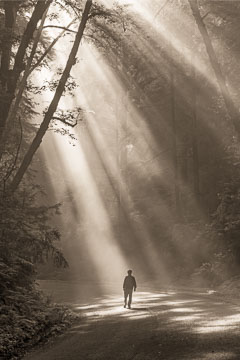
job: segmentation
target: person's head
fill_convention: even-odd
[[[132,270],[128,270],[127,272],[129,276],[130,275],[132,274]]]

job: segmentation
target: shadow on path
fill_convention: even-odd
[[[81,315],[79,322],[72,327],[67,333],[59,337],[46,346],[26,356],[24,360],[151,360],[159,359],[168,360],[240,360],[240,346],[239,342],[240,328],[240,306],[219,301],[214,295],[200,292],[192,294],[189,292],[163,291],[161,292],[149,292],[135,293],[132,309],[124,309],[122,297],[109,295],[96,298],[90,303],[72,303],[72,308]]]

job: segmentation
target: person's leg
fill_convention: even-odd
[[[132,298],[132,290],[129,290],[128,296],[129,295],[128,303],[128,307],[131,308]]]
[[[127,303],[127,298],[128,294],[126,290],[124,290],[124,307],[126,307]]]

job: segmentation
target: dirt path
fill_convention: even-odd
[[[84,314],[83,318],[65,334],[59,337],[41,349],[36,350],[24,357],[24,360],[130,360],[180,360],[184,359],[199,360],[223,360],[240,359],[240,307],[235,305],[217,300],[215,296],[206,293],[196,292],[192,294],[190,292],[164,291],[162,292],[149,292],[135,293],[133,309],[129,310],[122,307],[122,299],[117,296],[102,296],[96,299],[90,304],[73,304],[74,309]]]

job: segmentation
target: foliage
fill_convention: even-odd
[[[60,238],[60,233],[49,225],[51,213],[59,211],[59,205],[48,207],[44,205],[38,205],[36,200],[39,195],[36,187],[31,188],[28,183],[28,190],[24,189],[12,195],[2,195],[3,197],[0,208],[0,216],[1,220],[0,227],[1,239],[0,237],[1,259],[1,288],[3,299],[6,289],[13,289],[17,286],[31,287],[32,281],[34,274],[34,264],[45,261],[51,255],[57,266],[67,266],[67,263],[62,254],[59,250],[56,245]]]
[[[60,236],[58,229],[51,225],[53,216],[59,213],[60,203],[49,207],[44,200],[44,195],[40,187],[36,185],[37,179],[33,169],[28,170],[20,186],[11,191],[8,186],[12,181],[26,154],[27,150],[38,130],[34,123],[40,120],[35,99],[46,90],[63,95],[73,95],[73,91],[77,86],[75,79],[70,74],[71,66],[75,64],[77,60],[75,56],[82,37],[81,33],[83,6],[86,1],[67,1],[9,2],[0,2],[0,55],[1,59],[0,74],[0,133],[2,141],[0,152],[0,177],[1,185],[0,194],[1,198],[0,207],[0,292],[1,296],[0,305],[1,318],[0,329],[0,357],[9,358],[17,354],[20,348],[24,348],[28,344],[33,344],[58,331],[69,322],[66,310],[49,304],[35,288],[36,264],[48,261],[50,256],[55,266],[67,268],[68,264],[59,246]],[[39,86],[34,86],[30,74],[34,69],[50,68],[55,55],[52,47],[55,39],[36,25],[43,20],[49,3],[52,3],[47,17],[48,21],[53,23],[66,14],[72,18],[76,16],[80,25],[75,41],[71,63],[67,62],[68,69],[56,69],[54,78]],[[70,133],[67,127],[61,128],[55,124],[59,121],[73,128],[82,116],[82,111],[79,107],[66,111],[57,108],[57,101],[55,117],[49,117],[50,129],[66,134]],[[103,9],[95,6],[91,17],[104,16]],[[77,31],[66,29],[66,34],[71,34]],[[88,21],[88,13],[86,12],[84,21]],[[41,34],[38,42],[38,32],[40,28]],[[63,88],[61,93],[59,89],[59,83]],[[6,27],[6,17],[10,19]],[[87,1],[89,11],[91,2]]]
[[[191,279],[194,286],[216,286],[222,283],[234,274],[231,272],[232,264],[232,256],[227,253],[218,252],[214,254],[209,262],[202,263],[200,267],[195,270],[191,276]]]
[[[239,185],[240,177],[239,162],[240,156],[238,143],[234,140],[232,144],[225,149],[225,156],[223,156],[223,163],[224,175],[221,180],[220,189],[218,196],[219,202],[216,210],[212,216],[212,220],[198,236],[198,241],[202,242],[205,252],[202,265],[194,271],[192,278],[194,282],[202,282],[203,284],[218,285],[238,274],[240,263],[240,245],[239,241],[240,231],[240,192]]]
[[[49,224],[52,215],[59,212],[59,205],[51,206],[39,205],[39,197],[43,195],[36,186],[31,186],[29,180],[21,190],[10,195],[3,192],[0,207],[0,292],[1,296],[0,305],[0,355],[7,359],[17,353],[30,344],[32,345],[47,336],[61,330],[64,324],[63,320],[66,316],[66,310],[49,304],[35,288],[36,264],[47,261],[48,257],[52,257],[56,266],[68,266],[67,262],[57,245],[60,239],[60,235],[57,229],[52,228]],[[65,325],[69,322],[66,317]]]
[[[232,145],[227,148],[225,159],[225,163],[226,165],[224,171],[225,176],[223,181],[222,190],[218,195],[219,199],[219,204],[213,218],[212,226],[217,230],[218,235],[224,239],[224,246],[227,251],[231,252],[236,264],[240,264],[240,246],[239,242],[240,226],[240,188],[239,190],[240,172],[239,166],[240,160],[239,144],[234,141]]]
[[[71,324],[73,320],[73,314],[65,308],[54,304],[50,304],[48,300],[39,292],[33,289],[31,290],[19,286],[13,290],[9,290],[3,302],[1,299],[0,306],[0,357],[6,359],[19,358],[27,348],[31,347],[37,343],[45,341],[51,336],[55,335]]]

